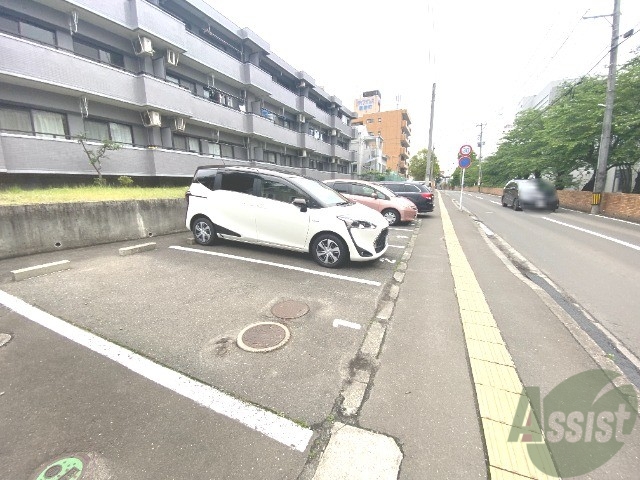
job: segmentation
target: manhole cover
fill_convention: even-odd
[[[11,335],[3,333],[0,333],[0,347],[1,347],[8,343],[11,339]]]
[[[59,458],[44,465],[40,468],[35,476],[31,477],[35,480],[78,480],[86,478],[99,479],[105,478],[97,468],[97,464],[91,456],[87,454],[77,453],[70,456]]]
[[[260,322],[248,326],[243,329],[238,336],[237,343],[241,349],[252,352],[268,352],[276,349],[282,346],[289,340],[290,334],[289,330],[284,325],[274,322]]]
[[[298,318],[306,314],[309,310],[308,305],[302,302],[291,300],[285,300],[287,301],[280,302],[273,306],[270,312],[275,316],[282,319],[291,319]]]

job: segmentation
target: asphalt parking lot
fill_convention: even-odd
[[[306,255],[227,242],[208,248],[188,243],[189,232],[149,239],[157,244],[154,250],[128,256],[118,256],[118,248],[139,244],[143,241],[104,245],[17,258],[0,261],[0,290],[102,340],[120,350],[115,355],[139,357],[165,369],[159,373],[134,379],[145,391],[157,389],[158,380],[175,374],[207,386],[263,411],[275,413],[307,431],[322,423],[332,411],[378,305],[385,295],[412,235],[420,225],[421,221],[390,229],[388,252],[379,260],[335,270],[320,268]],[[10,430],[0,435],[3,444],[21,434],[21,424],[29,425],[31,458],[14,450],[2,455],[10,464],[23,466],[21,473],[67,451],[63,445],[53,449],[50,437],[44,434],[39,445],[37,429],[47,430],[46,419],[40,423],[10,416],[12,398],[31,399],[33,411],[46,410],[54,420],[69,413],[50,409],[45,396],[29,395],[29,388],[39,389],[27,380],[10,377],[22,371],[17,367],[4,372],[0,381],[0,409],[11,418]],[[22,356],[30,349],[40,353],[61,352],[60,343],[79,353],[83,347],[68,347],[69,341],[32,324],[0,305],[0,333],[12,335],[12,340],[0,349],[0,361],[29,336],[29,347],[22,343]],[[291,335],[285,345],[270,352],[256,353],[243,350],[235,344],[239,333],[253,323],[273,321],[286,325]],[[70,260],[71,269],[13,282],[10,271],[60,260]],[[297,318],[281,318],[279,307],[290,304],[305,307]],[[83,369],[79,359],[64,357],[65,368]],[[297,469],[304,456],[298,455],[287,468]],[[12,385],[20,385],[22,396],[13,397]],[[302,441],[297,448],[302,454],[309,444]],[[100,402],[99,396],[83,402]],[[13,363],[14,367],[19,360],[14,351]]]

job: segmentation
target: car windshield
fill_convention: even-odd
[[[316,180],[302,177],[300,177],[293,180],[299,187],[303,189],[318,202],[321,206],[326,207],[341,205],[345,205],[351,203],[348,199],[325,184]]]

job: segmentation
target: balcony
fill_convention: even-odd
[[[338,145],[331,145],[331,151],[330,155],[337,157],[342,160],[350,161],[354,161],[356,152],[345,149]]]
[[[3,53],[0,57],[0,74],[5,82],[36,87],[44,91],[57,92],[73,95],[78,95],[88,92],[103,99],[105,103],[117,104],[122,103],[137,105],[146,105],[142,86],[139,76],[72,54],[72,53],[4,34],[0,34],[0,48]]]
[[[331,156],[332,146],[329,144],[317,139],[310,135],[302,133],[299,133],[300,141],[300,147],[314,151],[325,156]]]
[[[256,115],[247,114],[245,117],[245,131],[250,135],[269,140],[276,143],[299,148],[298,140],[300,133],[291,130],[276,124],[270,119]]]
[[[209,68],[213,73],[218,72],[241,83],[243,81],[243,64],[233,57],[219,50],[201,38],[189,32],[185,32],[184,39],[184,43],[186,51],[183,55]]]
[[[143,34],[147,34],[162,40],[183,51],[186,50],[185,37],[186,32],[184,23],[161,9],[144,0],[128,0],[131,7],[131,18],[130,25],[133,30]],[[96,3],[100,3],[93,1],[86,2],[93,6]],[[110,19],[112,14],[108,13],[105,16]],[[119,3],[115,1],[110,3]]]
[[[192,120],[203,123],[208,127],[218,128],[240,132],[246,132],[245,117],[245,113],[202,98],[189,95],[190,99],[187,104],[192,108]]]
[[[331,126],[331,115],[323,111],[317,107],[315,103],[308,98],[299,95],[297,103],[297,109],[304,113],[305,115],[315,119],[322,124],[327,126]]]

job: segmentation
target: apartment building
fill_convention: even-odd
[[[95,173],[76,138],[83,133],[97,145],[106,138],[123,144],[120,150],[110,152],[101,172],[106,175],[152,178],[190,177],[198,165],[222,162],[229,164],[272,164],[322,179],[349,174],[356,159],[349,146],[356,133],[350,123],[355,116],[339,99],[323,90],[310,75],[291,66],[271,51],[268,43],[249,29],[238,27],[202,0],[3,0],[0,6],[0,128],[0,180],[29,176],[91,175]]]
[[[406,109],[400,109],[388,111],[381,111],[381,96],[379,91],[364,92],[361,98],[355,100],[357,118],[351,121],[351,125],[355,127],[361,125],[365,126],[370,135],[381,136],[384,141],[383,146],[383,153],[386,158],[386,168],[406,177],[408,166],[411,129],[410,130],[411,121]]]
[[[383,148],[384,142],[382,136],[378,135],[371,135],[363,124],[355,127],[356,133],[356,138],[351,143],[351,150],[356,151],[356,162],[353,166],[352,172],[361,175],[366,172],[371,172],[384,173],[387,169],[387,159],[383,152]]]

